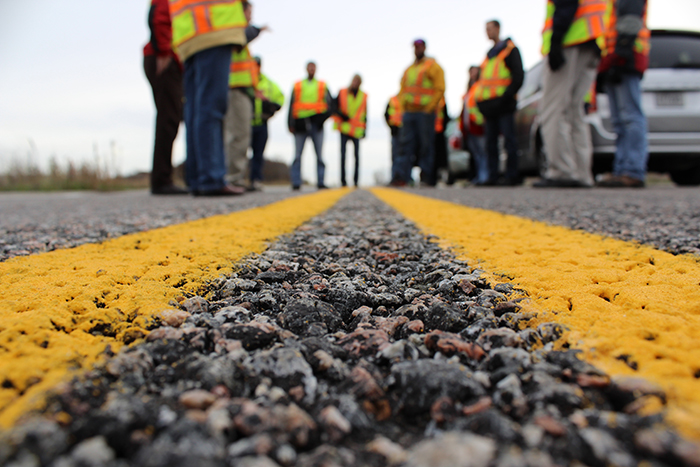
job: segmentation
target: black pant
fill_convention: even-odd
[[[499,134],[503,135],[507,155],[506,179],[514,181],[519,178],[517,141],[515,131],[515,124],[514,113],[509,113],[494,117],[488,117],[485,119],[486,141],[488,157],[488,176],[490,181],[494,181],[498,179],[499,173]]]
[[[343,186],[347,186],[346,179],[346,148],[348,141],[352,141],[354,148],[355,163],[354,176],[354,185],[357,186],[359,177],[359,139],[341,133],[341,183]]]
[[[169,65],[160,75],[156,75],[156,56],[144,56],[144,70],[147,78],[152,88],[156,110],[155,140],[153,158],[153,166],[151,174],[151,189],[156,189],[171,185],[173,181],[172,152],[173,143],[177,135],[180,123],[183,117],[183,74],[177,63],[173,58]]]

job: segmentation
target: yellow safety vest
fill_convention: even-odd
[[[300,81],[295,84],[294,91],[294,102],[292,111],[294,119],[301,119],[324,113],[328,111],[328,105],[325,98],[326,92],[326,82],[314,80],[306,80]]]
[[[604,35],[598,40],[598,44],[602,52],[602,58],[610,54],[614,53],[617,40],[617,31],[616,27],[617,19],[617,0],[609,0],[606,14],[607,22]],[[633,47],[634,52],[638,53],[647,57],[650,49],[650,31],[647,27],[647,5],[645,5],[643,16],[643,26],[638,34]]]
[[[478,106],[476,103],[476,96],[480,90],[480,86],[478,82],[471,86],[467,93],[466,99],[467,109],[469,117],[469,122],[475,125],[480,126],[484,124],[484,117],[478,108]]]
[[[572,23],[564,37],[562,43],[563,47],[568,47],[587,42],[592,40],[596,40],[604,34],[605,28],[607,4],[607,0],[579,0],[579,5],[576,14]],[[542,55],[548,55],[551,49],[551,40],[553,29],[553,19],[556,8],[552,0],[548,0],[547,5],[547,11],[545,23],[542,33],[543,34]]]
[[[363,138],[366,130],[367,94],[360,90],[355,97],[346,87],[339,92],[339,110],[350,118],[348,121],[344,121],[338,116],[334,116],[334,129],[338,130],[343,134],[356,138]]]
[[[436,111],[435,128],[435,132],[440,133],[444,131],[445,115],[445,109],[446,105],[444,97],[440,101]]]
[[[258,85],[256,86],[256,90],[260,91],[268,100],[283,107],[285,99],[284,95],[278,86],[263,74],[260,74]],[[261,126],[264,122],[262,115],[263,100],[256,97],[254,103],[254,112],[252,124],[254,126]]]
[[[403,110],[398,96],[394,96],[390,99],[388,108],[389,122],[390,126],[399,128],[403,126],[402,122],[403,114]]]
[[[414,64],[407,70],[406,81],[404,84],[404,106],[408,103],[424,106],[430,103],[435,92],[432,81],[426,75],[428,70],[435,64],[435,60],[431,58],[426,58],[422,63]]]
[[[241,0],[169,0],[172,21],[173,45],[176,48],[185,42],[197,36],[211,32],[229,29],[247,27],[247,22],[243,9]]]
[[[250,53],[247,46],[238,52],[233,52],[230,69],[229,80],[229,88],[248,87],[253,87],[257,86],[259,79],[259,73],[257,63]]]
[[[496,56],[490,59],[487,57],[481,65],[481,71],[479,83],[480,89],[476,96],[476,101],[479,102],[496,98],[502,96],[505,92],[506,88],[511,84],[512,80],[511,72],[505,64],[505,60],[516,46],[509,40],[506,47]]]

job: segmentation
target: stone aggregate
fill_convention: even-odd
[[[667,396],[656,386],[637,379],[611,378],[584,361],[561,339],[562,325],[547,322],[534,329],[525,327],[532,317],[521,312],[519,302],[527,298],[510,283],[489,284],[478,271],[440,247],[394,211],[367,192],[357,191],[341,200],[337,206],[272,244],[264,253],[246,258],[235,274],[215,280],[195,296],[180,296],[153,324],[149,336],[56,391],[44,413],[31,416],[0,436],[0,464],[9,466],[106,467],[139,466],[406,466],[636,466],[698,466],[700,449],[664,424],[662,414],[645,415],[642,402],[651,398],[663,405]]]

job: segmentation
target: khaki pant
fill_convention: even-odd
[[[224,126],[224,138],[226,154],[227,169],[226,182],[245,187],[248,163],[247,154],[251,141],[253,105],[249,96],[242,90],[235,88],[228,91],[228,106]]]
[[[551,71],[546,58],[543,73],[543,95],[540,115],[542,134],[547,160],[547,170],[545,177],[551,179],[575,180],[587,185],[593,185],[592,166],[592,145],[589,125],[584,120],[584,98],[595,79],[599,56],[595,48],[587,46],[572,46],[564,49],[565,65],[555,72]]]

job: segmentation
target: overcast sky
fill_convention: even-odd
[[[142,48],[149,35],[146,20],[148,0],[121,0],[113,3],[100,0],[0,0],[0,170],[6,169],[12,161],[26,161],[29,157],[42,166],[54,155],[60,162],[94,160],[96,152],[102,162],[124,174],[151,169],[154,110],[151,92],[142,69]],[[293,83],[304,77],[307,60],[317,61],[317,78],[327,81],[333,95],[348,85],[354,72],[362,74],[364,90],[369,94],[369,119],[368,138],[362,142],[361,184],[373,184],[375,171],[387,176],[390,164],[390,141],[383,115],[388,98],[397,92],[401,75],[413,58],[412,41],[419,36],[427,41],[427,55],[435,57],[445,70],[448,112],[454,117],[459,111],[466,83],[466,70],[470,64],[480,64],[490,45],[485,36],[484,23],[493,17],[501,20],[503,37],[512,37],[521,50],[526,70],[539,60],[540,35],[546,2],[542,0],[494,0],[489,2],[466,0],[305,0],[255,0],[253,24],[271,26],[272,32],[261,35],[251,46],[252,53],[263,56],[263,72],[280,85],[288,99]],[[663,0],[650,3],[649,24],[651,28],[700,29],[700,0]],[[267,156],[290,163],[293,157],[293,139],[286,129],[287,106],[271,122]],[[328,121],[324,149],[328,184],[339,183],[339,137]],[[303,177],[315,183],[315,159],[309,141],[303,159]],[[176,164],[184,160],[184,143],[180,135],[173,155]]]

